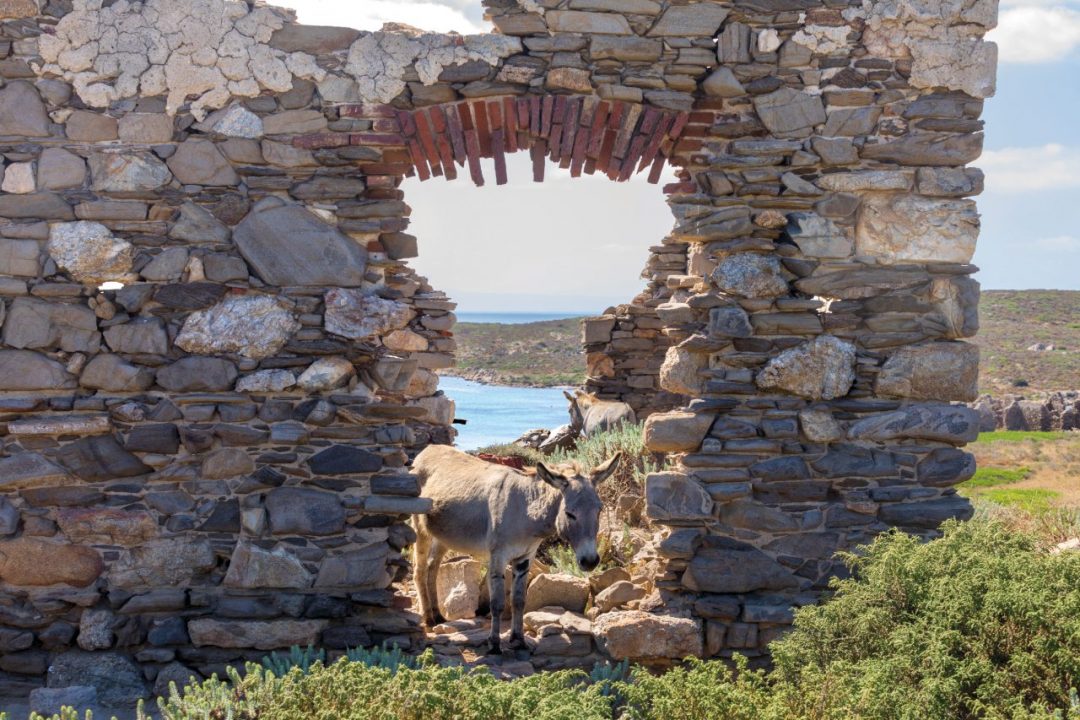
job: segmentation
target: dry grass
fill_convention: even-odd
[[[996,495],[1003,504],[1023,504],[1024,493],[1037,505],[1044,501],[1050,506],[1080,508],[1080,432],[1062,433],[987,433],[968,449],[975,453],[981,473],[961,490],[974,497],[985,496],[992,501]],[[996,475],[1000,482],[992,482]]]

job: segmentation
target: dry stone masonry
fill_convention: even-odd
[[[982,151],[981,102],[994,91],[995,47],[980,38],[996,21],[993,0],[818,2],[811,0],[483,0],[496,33],[466,37],[388,26],[378,33],[298,25],[288,11],[235,0],[0,0],[0,696],[69,685],[99,685],[99,699],[125,699],[292,644],[339,648],[391,641],[416,649],[424,639],[393,582],[407,574],[408,516],[427,509],[407,464],[426,444],[452,440],[453,402],[439,391],[436,371],[453,364],[453,303],[407,266],[418,251],[400,185],[406,177],[484,180],[479,159],[495,158],[495,182],[505,182],[505,153],[528,150],[539,180],[547,162],[620,180],[673,165],[679,180],[663,188],[675,217],[674,231],[651,249],[641,295],[583,326],[591,389],[638,409],[650,449],[675,454],[676,466],[647,480],[648,515],[665,529],[647,559],[652,590],[648,598],[617,582],[593,589],[601,617],[532,615],[538,625],[563,624],[542,646],[545,656],[671,657],[756,655],[791,622],[791,607],[814,602],[838,568],[832,556],[893,525],[923,534],[972,510],[951,488],[973,472],[973,458],[959,448],[978,432],[979,414],[953,402],[975,400],[977,282],[971,279],[982,174],[966,166]]]

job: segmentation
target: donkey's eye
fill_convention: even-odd
[[[566,511],[566,516],[568,520],[572,521],[576,521],[577,517],[573,513],[567,512]]]

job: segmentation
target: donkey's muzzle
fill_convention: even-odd
[[[583,557],[578,559],[578,563],[581,569],[587,572],[594,570],[599,565],[600,559],[598,555],[594,554],[589,556]]]

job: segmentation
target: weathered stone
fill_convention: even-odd
[[[143,279],[150,281],[174,281],[180,279],[187,266],[189,259],[189,254],[187,248],[167,248],[153,258],[154,259],[139,271]]]
[[[169,308],[180,310],[199,310],[207,308],[218,302],[228,291],[227,287],[213,283],[203,282],[187,282],[162,285],[157,285],[154,294],[155,301]]]
[[[851,255],[853,248],[853,242],[846,232],[832,221],[815,213],[797,212],[788,215],[789,223],[786,229],[787,234],[806,256],[818,258],[845,258]]]
[[[274,197],[258,202],[245,219],[234,230],[234,240],[241,253],[258,276],[266,283],[278,286],[311,285],[355,287],[362,283],[367,264],[366,251],[356,243],[300,206],[286,204]]]
[[[94,153],[89,159],[93,190],[119,195],[141,195],[153,193],[171,182],[172,174],[166,165],[150,153]]]
[[[230,230],[207,210],[201,206],[191,202],[185,202],[181,207],[177,219],[171,226],[169,230],[169,237],[180,240],[198,243],[214,242],[219,243],[227,242],[231,234]],[[220,282],[224,282],[214,277],[207,271],[207,278]],[[245,265],[243,275],[242,279],[246,279],[247,271]]]
[[[525,613],[545,607],[561,607],[574,612],[584,612],[590,593],[589,583],[586,579],[564,574],[543,573],[536,576],[529,585],[526,596]]]
[[[33,163],[26,163],[14,163],[5,168],[5,173],[0,184],[0,192],[12,194],[29,194],[37,190]]]
[[[957,495],[953,495],[934,500],[910,503],[889,503],[882,506],[879,515],[880,520],[890,525],[912,528],[935,529],[948,519],[968,520],[974,515],[974,509],[966,498]]]
[[[118,135],[120,140],[126,143],[139,144],[155,144],[168,143],[173,140],[174,124],[174,118],[164,113],[130,113],[119,118],[118,129]]]
[[[890,196],[871,196],[864,199],[856,232],[856,249],[859,254],[873,257],[885,264],[943,262],[964,264],[970,262],[974,252],[979,230],[979,217],[973,200],[935,200],[913,195],[894,195]]]
[[[726,66],[720,66],[709,75],[702,83],[702,88],[707,95],[725,98],[739,97],[746,94],[746,90],[736,77],[731,69]]]
[[[89,482],[105,481],[117,478],[138,476],[151,472],[151,468],[145,465],[134,455],[123,448],[112,434],[99,436],[84,437],[63,447],[56,452],[55,458],[77,477]]]
[[[713,501],[703,487],[692,478],[682,473],[674,472],[649,473],[646,480],[646,490],[647,514],[652,520],[669,524],[676,524],[700,522],[712,520]]]
[[[265,295],[229,296],[210,309],[197,311],[188,316],[176,340],[176,345],[191,353],[206,355],[234,353],[252,359],[262,359],[278,354],[291,337],[301,326],[294,316],[278,299]]]
[[[316,110],[299,109],[284,111],[263,117],[264,132],[268,135],[317,133],[326,129],[328,125],[326,118],[322,112]]]
[[[548,27],[553,32],[577,33],[603,35],[633,35],[633,31],[624,16],[614,14],[574,11],[553,10],[547,13],[545,19]]]
[[[83,611],[80,617],[79,633],[77,639],[77,644],[81,649],[89,651],[109,649],[113,643],[113,624],[115,617],[111,610],[104,608],[97,609],[87,609]]]
[[[23,452],[9,457],[0,459],[0,490],[14,490],[30,488],[70,481],[70,476],[66,470],[34,452]]]
[[[836,444],[822,457],[810,463],[814,470],[828,478],[871,477],[896,477],[899,470],[895,456],[889,453],[846,444]]]
[[[694,353],[673,345],[667,352],[660,370],[660,387],[674,393],[692,396],[698,395],[703,390],[703,381],[699,372],[708,366],[708,355],[701,353]]]
[[[6,537],[14,534],[18,529],[20,517],[20,513],[9,501],[0,496],[0,537]],[[17,648],[12,646],[5,635],[6,630],[0,629],[0,652],[7,652],[25,648],[32,644],[33,640],[31,635],[31,641],[25,647]],[[5,487],[8,483],[3,483],[0,487]]]
[[[206,618],[188,621],[188,630],[192,644],[197,647],[210,646],[214,647],[271,650],[296,646],[304,647],[317,644],[321,632],[328,624],[328,620],[282,620],[260,621],[220,620]]]
[[[646,593],[645,589],[626,580],[619,580],[597,594],[594,605],[601,613],[605,613],[645,597]]]
[[[0,217],[15,219],[28,218],[38,220],[53,220],[62,221],[75,219],[72,209],[62,196],[48,192],[39,192],[27,195],[14,195],[0,194]]]
[[[678,452],[696,450],[700,445],[716,416],[706,413],[696,413],[684,411],[674,411],[666,413],[654,413],[644,423],[643,436],[645,445],[655,452]]]
[[[42,153],[38,163],[37,174],[37,185],[40,190],[57,190],[81,187],[86,179],[87,170],[85,161],[80,157],[62,148],[47,148]]]
[[[85,110],[75,110],[68,119],[66,123],[66,132],[68,139],[80,142],[87,142],[91,143],[115,140],[118,138],[118,123],[116,119],[104,114]]]
[[[55,655],[50,662],[47,683],[49,688],[57,689],[73,686],[87,686],[95,688],[99,702],[109,707],[131,707],[139,700],[148,697],[142,674],[136,665],[125,656],[115,653],[91,652],[74,650]]]
[[[861,151],[861,156],[865,159],[889,162],[910,166],[959,166],[975,161],[982,152],[983,134],[914,133],[892,141],[865,145]]]
[[[254,471],[255,467],[253,461],[245,451],[235,448],[222,448],[206,456],[203,460],[201,468],[201,476],[205,479],[226,479],[248,474]]]
[[[2,0],[0,3],[0,18],[7,19],[31,18],[37,15],[41,12],[41,8],[39,0]],[[53,713],[42,713],[46,715],[50,715]]]
[[[127,241],[114,237],[107,227],[97,222],[80,221],[72,223],[57,223],[50,227],[48,251],[59,268],[66,271],[77,281],[89,284],[98,284],[109,281],[127,281],[132,266],[134,247]]]
[[[613,659],[620,660],[624,659],[639,660],[701,657],[704,652],[702,630],[699,622],[692,619],[650,614],[637,610],[606,613],[598,617],[593,624],[594,637],[602,650]]]
[[[157,424],[141,424],[133,427],[128,435],[125,447],[128,451],[166,454],[174,454],[178,452],[179,446],[179,434],[176,426],[170,423],[159,423]],[[180,499],[181,506],[175,506],[174,512],[189,509],[188,500]],[[157,496],[164,502],[165,497],[179,499],[184,496]],[[155,506],[160,512],[167,512],[167,508]]]
[[[161,697],[169,697],[175,687],[177,691],[181,691],[186,687],[202,680],[202,676],[179,662],[174,661],[159,670],[154,680],[153,695]]]
[[[35,137],[47,137],[50,133],[49,119],[44,104],[34,86],[24,81],[18,80],[7,83],[0,91],[0,136]]]
[[[989,98],[996,92],[997,44],[978,39],[950,37],[941,41],[919,40],[912,39],[909,43],[912,49],[913,60],[910,80],[911,86],[919,88],[946,88],[960,90],[976,98]]]
[[[711,336],[723,338],[744,338],[751,337],[754,331],[747,313],[740,307],[736,305],[730,305],[711,309],[710,314],[709,332]]]
[[[109,570],[110,587],[124,589],[190,586],[198,576],[216,568],[217,562],[216,556],[209,541],[180,537],[154,540],[129,548]]]
[[[977,438],[979,430],[978,413],[965,406],[933,405],[928,404],[909,406],[899,410],[869,417],[852,424],[848,432],[848,438],[855,440],[866,440],[883,441],[909,438],[940,441],[959,445],[972,442]]]
[[[683,584],[694,591],[719,593],[740,593],[767,590],[783,590],[798,587],[798,580],[792,573],[763,552],[748,544],[733,539],[718,537],[709,538],[709,544],[698,550],[687,568],[682,580]]]
[[[314,455],[308,459],[307,463],[312,472],[319,475],[331,475],[360,474],[376,472],[382,468],[383,463],[380,456],[364,449],[345,445],[335,445]]]
[[[909,170],[896,171],[886,170],[873,170],[867,171],[832,173],[825,175],[817,181],[818,186],[827,190],[839,192],[853,192],[899,190],[907,191],[912,188],[914,180],[913,173]]]
[[[0,390],[9,391],[28,391],[69,389],[77,387],[77,379],[67,371],[63,365],[41,354],[27,350],[0,350]]]
[[[828,120],[821,134],[830,137],[858,137],[874,134],[881,111],[880,107],[840,108],[832,109],[828,114]]]
[[[96,353],[100,348],[101,337],[97,329],[97,320],[93,312],[86,306],[45,302],[36,298],[20,297],[13,301],[3,326],[3,342],[8,346],[19,349],[59,349],[65,352]]]
[[[217,358],[187,357],[159,370],[156,377],[157,383],[167,390],[174,392],[217,392],[231,389],[238,375],[237,368],[233,363],[223,359]]]
[[[485,565],[472,558],[460,558],[443,563],[439,566],[436,582],[436,593],[440,613],[448,621],[475,617],[481,601],[480,595]]]
[[[811,140],[812,150],[819,155],[825,165],[831,166],[856,164],[858,160],[858,151],[851,139],[816,137]]]
[[[287,23],[280,29],[276,30],[270,40],[270,46],[289,53],[302,52],[314,55],[325,54],[339,50],[347,50],[360,35],[360,31],[345,27],[316,26]]]
[[[958,342],[940,342],[900,348],[889,357],[877,378],[875,390],[877,394],[889,397],[901,397],[922,400],[957,401],[974,401],[978,395],[979,347],[973,344]]]
[[[113,326],[107,329],[104,334],[106,342],[114,352],[135,355],[143,354],[164,355],[168,353],[169,343],[163,321],[157,318],[137,318],[130,322]]]
[[[278,588],[305,589],[312,585],[314,578],[306,569],[301,561],[289,553],[284,546],[278,546],[271,550],[266,550],[247,542],[241,541],[237,545],[232,555],[224,582],[225,587],[250,589],[265,588]]]
[[[341,531],[344,525],[345,513],[340,501],[333,493],[304,488],[294,488],[289,487],[273,489],[267,496],[266,507],[269,514],[271,532],[276,535],[330,535]]]
[[[801,138],[811,136],[815,126],[826,122],[826,114],[820,97],[785,87],[768,94],[755,96],[753,101],[755,109],[762,123],[777,138]]]
[[[790,289],[779,260],[776,256],[753,253],[739,253],[727,257],[718,265],[712,276],[712,280],[722,292],[749,298],[770,298],[789,294]]]
[[[983,172],[976,168],[950,168],[920,167],[916,173],[917,190],[921,195],[943,197],[963,197],[980,194],[983,190],[984,180]]]
[[[185,184],[220,186],[230,186],[239,184],[239,177],[214,143],[204,139],[190,138],[177,146],[176,151],[167,161],[168,168],[177,180]]]
[[[33,240],[13,240],[0,238],[0,274],[33,278],[37,277],[41,269],[40,257],[41,249],[39,243]]]
[[[669,7],[646,34],[651,37],[713,37],[730,12],[727,8],[708,3],[698,3],[690,5]]]
[[[239,103],[235,103],[227,108],[216,111],[208,116],[203,122],[197,123],[195,127],[203,132],[214,133],[227,137],[252,140],[262,137],[264,133],[262,119]],[[241,145],[226,140],[219,148],[232,162],[239,162],[261,164],[263,159],[257,143]],[[246,157],[240,157],[233,151],[244,149]]]
[[[855,347],[851,343],[829,335],[822,335],[781,353],[770,361],[757,375],[756,382],[759,388],[766,390],[781,390],[815,400],[825,399],[829,400],[845,396],[855,382]]]
[[[355,367],[350,361],[343,357],[329,357],[318,359],[307,368],[296,380],[297,386],[304,390],[311,392],[329,391],[344,386],[355,373]]]
[[[936,487],[947,487],[959,484],[974,476],[976,469],[976,461],[974,455],[954,448],[937,448],[917,463],[916,470],[916,476],[920,484]]]
[[[373,544],[361,550],[348,552],[328,558],[322,564],[315,582],[315,588],[383,589],[390,585],[391,578],[387,568],[387,545]]]
[[[243,377],[236,383],[236,392],[259,393],[279,392],[295,386],[296,378],[294,374],[286,370],[263,370]]]
[[[75,685],[66,687],[54,688],[37,688],[31,691],[29,697],[29,706],[32,711],[44,717],[59,715],[64,707],[83,709],[92,708],[98,704],[97,689],[91,686]]]
[[[616,60],[646,62],[659,60],[662,53],[662,43],[657,40],[652,40],[636,37],[606,36],[597,36],[590,39],[589,53],[594,60],[612,59]]]
[[[133,546],[146,541],[158,535],[157,524],[152,516],[144,510],[126,510],[110,508],[63,508],[56,512],[56,522],[63,533],[73,542],[89,544],[103,544]]]
[[[417,313],[407,305],[391,300],[384,299],[361,290],[334,288],[326,293],[324,322],[326,330],[331,333],[354,340],[361,340],[383,335],[393,330],[406,327]]]
[[[246,262],[240,258],[222,254],[212,254],[203,257],[204,271],[207,278],[216,283],[224,283],[232,281],[248,281],[249,271]]]
[[[799,411],[799,420],[803,433],[810,441],[829,443],[843,438],[844,431],[831,412],[825,408],[818,409],[810,408]]]
[[[11,585],[33,587],[65,584],[77,587],[85,587],[93,583],[103,572],[104,566],[101,556],[92,548],[80,545],[53,542],[24,536],[19,538],[0,541],[0,581]]]

